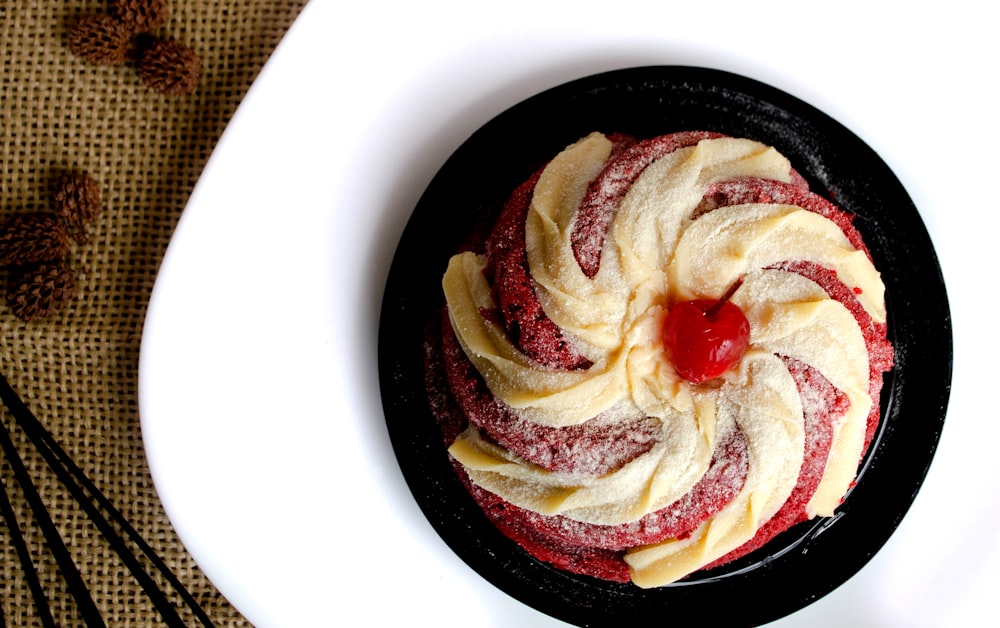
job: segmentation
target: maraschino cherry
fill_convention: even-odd
[[[750,337],[750,325],[742,310],[728,300],[739,286],[739,281],[720,299],[698,299],[678,303],[669,312],[663,327],[663,341],[669,357],[677,373],[689,382],[698,384],[717,378],[736,365],[746,352]]]

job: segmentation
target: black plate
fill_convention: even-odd
[[[655,613],[677,618],[712,609],[713,619],[724,626],[759,625],[792,613],[833,590],[857,572],[888,539],[908,509],[926,475],[942,429],[950,389],[952,362],[951,322],[945,288],[934,249],[915,206],[891,170],[863,141],[821,111],[768,85],[730,73],[694,67],[658,66],[615,71],[580,79],[543,92],[503,112],[471,136],[442,167],[421,198],[401,238],[386,284],[379,331],[379,371],[387,426],[399,464],[413,494],[427,518],[448,545],[478,573],[505,592],[544,613],[581,626],[617,625]],[[641,138],[687,129],[711,130],[761,141],[779,149],[808,180],[813,191],[833,198],[843,209],[852,212],[886,283],[890,338],[896,347],[896,367],[885,379],[882,426],[864,464],[859,483],[833,518],[801,524],[738,563],[692,577],[692,581],[651,590],[568,574],[533,559],[491,526],[456,478],[426,400],[422,347],[424,326],[442,302],[440,282],[448,260],[484,212],[502,200],[541,163],[590,131],[630,133]]]

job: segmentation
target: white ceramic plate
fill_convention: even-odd
[[[990,448],[1000,435],[995,420],[983,420],[986,361],[996,341],[973,332],[990,326],[989,315],[966,277],[976,275],[970,250],[987,249],[998,220],[991,216],[962,242],[943,217],[983,201],[973,187],[948,185],[948,181],[989,180],[987,150],[971,139],[997,133],[983,79],[997,51],[983,20],[959,10],[952,17],[878,14],[878,6],[848,2],[820,17],[792,2],[746,8],[745,3],[614,3],[618,13],[642,6],[642,19],[614,19],[603,3],[510,2],[484,16],[467,3],[434,0],[388,9],[377,4],[312,0],[269,62],[225,133],[193,194],[165,257],[145,322],[139,372],[141,421],[151,473],[171,521],[204,572],[258,626],[333,625],[360,614],[366,625],[394,625],[424,617],[448,626],[529,626],[561,625],[499,592],[462,563],[432,531],[403,482],[387,437],[379,396],[376,357],[377,317],[389,262],[405,221],[433,174],[465,138],[492,116],[536,92],[581,76],[623,67],[656,64],[703,65],[751,76],[809,101],[853,130],[885,158],[920,208],[944,268],[955,323],[955,382],[947,426],[933,468],[913,508],[888,544],[857,576],[822,600],[777,623],[781,626],[957,626],[989,609],[990,593],[999,586],[1000,546],[989,524],[1000,514],[1000,499],[985,484]]]

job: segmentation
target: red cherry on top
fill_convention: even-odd
[[[699,384],[718,377],[737,364],[746,352],[750,337],[750,325],[742,310],[728,300],[738,284],[720,300],[700,299],[678,303],[669,312],[663,327],[663,341],[669,357],[675,369],[680,376],[692,383]]]

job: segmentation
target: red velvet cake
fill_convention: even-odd
[[[443,279],[445,306],[427,342],[428,389],[457,473],[491,522],[533,557],[571,572],[646,587],[662,586],[745,555],[800,521],[833,514],[857,476],[858,466],[877,429],[883,372],[893,367],[893,350],[887,339],[884,285],[850,216],[811,191],[784,156],[764,144],[708,132],[682,132],[644,140],[595,132],[565,149],[511,193],[484,244],[455,254]]]

